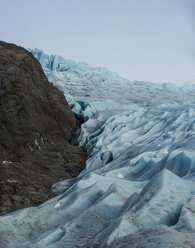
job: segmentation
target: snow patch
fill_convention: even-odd
[[[3,164],[12,164],[14,162],[8,161],[2,161]]]
[[[35,145],[37,145],[39,149],[40,151],[41,149],[41,148],[39,144],[38,143],[37,139],[35,139]]]
[[[61,205],[59,202],[57,203],[55,203],[54,208],[55,210],[55,208],[59,208]]]
[[[125,177],[120,173],[118,173],[117,176],[117,178],[122,179]]]

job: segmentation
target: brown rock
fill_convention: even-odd
[[[24,49],[13,44],[9,44],[4,42],[0,42],[0,215],[20,208],[37,205],[53,196],[51,189],[52,184],[61,180],[76,176],[84,167],[86,158],[85,151],[81,148],[71,145],[70,142],[74,135],[76,128],[76,120],[64,97],[63,93],[51,84],[47,79],[38,61],[34,58],[32,54]],[[17,195],[17,201],[12,199],[14,195]],[[10,207],[10,196],[13,203]],[[17,202],[16,206],[14,202]]]

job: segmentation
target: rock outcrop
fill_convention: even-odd
[[[52,85],[47,79],[38,61],[34,58],[32,54],[21,47],[3,42],[0,42],[0,214],[4,214],[25,207],[38,205],[53,196],[51,189],[53,183],[75,176],[83,169],[86,158],[85,151],[81,148],[71,145],[70,142],[74,135],[78,123],[67,102],[62,92]]]

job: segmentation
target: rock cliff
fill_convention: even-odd
[[[4,214],[20,208],[37,205],[45,201],[54,195],[51,190],[52,184],[61,180],[76,176],[84,167],[86,157],[84,149],[69,144],[71,140],[74,136],[78,122],[68,105],[62,92],[52,85],[47,79],[38,61],[34,58],[32,54],[21,47],[3,42],[0,42],[0,214]]]

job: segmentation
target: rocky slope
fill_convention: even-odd
[[[0,214],[4,214],[20,208],[37,205],[47,200],[54,195],[51,190],[52,184],[66,178],[75,177],[85,165],[85,153],[83,149],[69,144],[74,135],[77,125],[77,121],[66,101],[62,92],[52,85],[47,79],[39,63],[31,53],[22,48],[12,44],[8,44],[4,42],[0,42]]]

